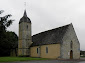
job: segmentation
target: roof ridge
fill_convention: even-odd
[[[69,25],[65,25],[54,29],[49,30],[36,34],[32,36],[32,42],[33,42],[32,46],[37,46],[43,45],[47,44],[45,45],[49,44],[62,43],[62,39],[66,32],[68,28],[71,24],[67,24]]]
[[[72,24],[72,23],[65,25],[55,28],[44,31],[38,33],[33,35],[33,36],[46,32],[51,31],[57,29],[68,26]]]

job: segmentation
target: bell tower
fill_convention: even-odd
[[[19,33],[18,46],[18,56],[29,56],[30,52],[29,53],[29,48],[32,43],[31,30],[31,21],[27,16],[26,10],[25,10],[22,18],[20,19],[19,24]]]

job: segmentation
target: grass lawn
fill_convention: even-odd
[[[7,62],[20,61],[24,61],[37,60],[47,60],[49,59],[41,58],[37,58],[25,57],[0,57],[0,62]]]
[[[81,58],[85,58],[85,57],[79,57]]]

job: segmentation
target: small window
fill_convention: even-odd
[[[73,46],[72,40],[70,44],[71,50],[72,48],[72,44]]]
[[[26,40],[26,47],[28,47],[28,40]]]
[[[46,53],[48,53],[48,47],[46,47]]]
[[[28,39],[28,34],[26,38]]]
[[[38,47],[37,49],[37,55],[38,53]]]
[[[27,28],[28,30],[28,26],[27,24]]]

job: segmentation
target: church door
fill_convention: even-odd
[[[73,59],[73,51],[71,49],[70,54],[70,59]]]

